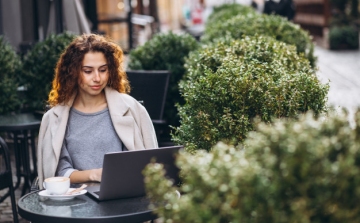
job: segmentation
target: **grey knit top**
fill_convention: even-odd
[[[57,167],[56,176],[65,176],[69,177],[74,170],[86,170],[100,168],[102,167],[104,154],[108,152],[113,152],[126,150],[123,145],[114,128],[111,119],[108,108],[95,113],[83,113],[71,107],[70,111],[65,137],[62,147],[59,162]]]

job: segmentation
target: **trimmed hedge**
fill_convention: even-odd
[[[360,221],[360,208],[358,204],[360,177],[360,111],[356,115],[356,125],[353,129],[349,124],[347,116],[342,114],[331,114],[327,117],[316,119],[311,112],[299,118],[299,122],[284,119],[276,120],[271,126],[260,122],[255,132],[251,132],[241,148],[236,148],[222,143],[215,146],[210,153],[203,151],[198,151],[195,155],[183,152],[177,158],[176,164],[180,167],[183,178],[183,183],[181,187],[172,187],[171,181],[165,178],[163,165],[159,164],[149,164],[144,171],[147,193],[154,203],[162,204],[156,207],[155,212],[167,222],[177,223],[183,222],[214,223],[221,222],[286,223],[290,222],[337,223],[355,223]],[[182,194],[179,199],[174,191],[178,189]]]
[[[3,36],[0,36],[0,114],[7,114],[11,112],[17,112],[20,108],[21,104],[21,100],[18,96],[17,89],[18,87],[19,73],[21,66],[21,62],[19,57],[16,52],[9,43],[5,40]]]
[[[314,55],[314,45],[308,32],[304,31],[299,25],[295,24],[280,16],[272,15],[266,15],[248,14],[246,15],[239,15],[222,23],[218,23],[211,28],[206,30],[201,40],[204,43],[213,42],[225,37],[230,37],[236,39],[240,39],[246,36],[263,35],[272,37],[280,41],[296,46],[296,49],[299,54],[304,54],[309,61],[311,65],[314,69],[316,65],[316,58]]]
[[[54,77],[54,70],[57,62],[61,54],[70,43],[75,37],[75,35],[67,32],[60,34],[52,34],[43,41],[38,43],[24,56],[23,65],[23,83],[27,89],[27,103],[28,109],[33,110],[39,110],[43,111],[45,108],[49,93],[51,89],[51,84]]]
[[[257,13],[255,9],[249,6],[234,3],[232,4],[223,4],[219,6],[214,7],[213,11],[209,16],[207,19],[205,27],[205,32],[209,32],[212,29],[218,24],[221,24],[230,19],[238,15],[245,15],[250,14],[255,16]]]
[[[181,124],[172,136],[175,142],[186,146],[189,151],[200,149],[208,150],[220,140],[233,140],[238,143],[244,140],[248,131],[253,130],[253,118],[259,117],[266,122],[270,122],[273,117],[296,117],[301,113],[312,110],[317,114],[325,112],[328,89],[328,85],[321,84],[317,78],[307,59],[297,54],[295,47],[275,40],[269,37],[260,36],[258,37],[245,37],[240,40],[232,40],[220,42],[200,49],[191,53],[186,63],[187,73],[184,79],[180,84],[180,91],[186,102],[183,106],[179,106],[179,112],[181,120]]]

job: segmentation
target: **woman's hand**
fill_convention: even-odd
[[[94,181],[99,182],[101,181],[102,172],[102,168],[98,168],[100,169],[94,169],[90,170],[91,172],[89,177],[90,179],[90,181]]]
[[[93,181],[94,182],[100,182],[101,180],[102,172],[102,168],[98,168],[100,169],[95,169],[80,171],[75,171],[70,175],[70,179],[71,183],[84,183]]]

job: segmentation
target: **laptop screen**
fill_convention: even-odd
[[[176,155],[183,146],[170,146],[168,147],[161,147],[161,148],[118,152],[108,153],[104,155],[102,178],[100,185],[100,192],[96,192],[95,190],[88,190],[90,194],[99,200],[104,200],[144,196],[145,192],[144,177],[142,173],[146,165],[150,163],[152,159],[155,159],[157,163],[163,164],[166,171],[166,176],[173,180],[175,186],[180,182],[179,175],[179,169],[175,164]]]

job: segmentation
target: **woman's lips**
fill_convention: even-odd
[[[101,87],[101,85],[96,85],[89,87],[94,90],[99,90]]]

